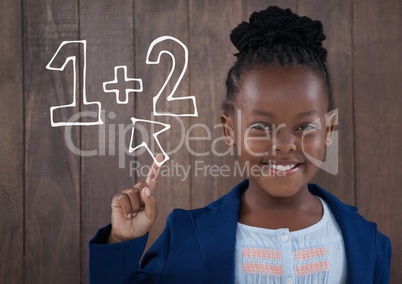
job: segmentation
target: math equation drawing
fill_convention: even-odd
[[[101,117],[101,103],[97,101],[89,102],[86,95],[86,54],[87,44],[86,40],[79,40],[75,41],[63,41],[45,68],[52,71],[64,71],[65,66],[72,61],[74,81],[72,103],[50,107],[50,118],[52,127],[67,126],[86,126],[103,124]],[[145,62],[147,64],[160,64],[161,56],[168,55],[171,59],[171,68],[167,77],[159,91],[153,98],[152,115],[156,117],[161,116],[189,116],[198,117],[198,112],[195,96],[174,96],[176,91],[186,72],[188,65],[188,50],[185,44],[176,38],[169,36],[161,36],[153,41],[149,46]],[[135,151],[141,147],[145,148],[159,166],[169,159],[169,157],[158,139],[158,135],[171,129],[171,125],[153,120],[142,118],[131,117],[132,129],[130,143],[128,149],[130,153]],[[139,93],[143,91],[143,83],[141,78],[132,78],[128,77],[126,65],[114,66],[114,79],[109,81],[105,81],[102,85],[104,93],[114,93],[116,97],[116,104],[127,104],[129,100],[129,93]],[[82,86],[82,105],[96,105],[98,110],[95,121],[83,122],[72,122],[68,119],[58,122],[54,122],[54,111],[58,109],[75,107],[77,103],[76,84],[77,86],[77,73],[81,73]],[[169,41],[180,46],[184,52],[183,56],[184,64],[178,72],[180,73],[176,81],[171,92],[167,94],[165,90],[168,83],[172,80],[172,76],[178,67],[176,63],[176,58],[173,52],[165,49],[161,50],[155,58],[155,47],[161,45],[164,41]],[[134,142],[135,130],[137,126],[145,123],[162,126],[162,129],[152,134],[151,142],[158,147],[155,152],[152,151],[147,142],[143,141],[136,143]],[[76,72],[79,66],[76,55],[67,56],[62,64],[57,64],[55,59],[59,56],[61,50],[72,44],[78,44],[82,47],[83,61],[81,72]],[[157,104],[164,97],[167,103],[186,103],[191,102],[193,112],[183,113],[171,113],[158,109]],[[124,94],[121,94],[118,85],[120,83],[130,84],[124,88]],[[156,159],[157,153],[162,153],[164,157],[163,161],[159,162]],[[119,73],[123,72],[123,80],[119,80]]]

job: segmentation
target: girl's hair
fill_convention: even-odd
[[[323,32],[323,27],[320,21],[313,20],[307,17],[300,17],[292,12],[290,9],[282,9],[275,6],[270,6],[266,10],[252,13],[248,22],[243,22],[233,29],[230,36],[232,42],[239,52],[235,54],[237,61],[229,71],[226,81],[227,92],[225,101],[222,106],[224,112],[231,113],[234,111],[234,102],[239,90],[239,84],[242,74],[248,70],[270,66],[279,65],[285,67],[299,65],[306,66],[322,77],[328,96],[328,110],[333,110],[334,104],[330,84],[330,78],[327,66],[327,51],[322,45],[322,41],[326,38]]]

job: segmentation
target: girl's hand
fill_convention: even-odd
[[[154,223],[157,216],[157,205],[153,194],[155,189],[158,172],[160,167],[154,162],[145,181],[141,181],[134,185],[132,188],[126,189],[118,193],[113,197],[111,205],[112,209],[111,219],[112,227],[111,233],[108,240],[108,243],[115,243],[135,239],[144,236],[150,229]],[[163,160],[161,156],[155,157],[158,161]]]

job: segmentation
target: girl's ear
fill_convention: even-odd
[[[335,128],[338,123],[338,112],[337,110],[333,110],[326,114],[326,129],[325,142],[326,146],[330,146],[332,144]]]
[[[236,144],[234,137],[233,124],[233,120],[230,115],[229,115],[226,113],[222,113],[221,116],[221,121],[223,134],[225,138],[225,144],[231,147],[235,146]]]

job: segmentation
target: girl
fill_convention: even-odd
[[[223,197],[204,208],[193,210],[174,210],[168,218],[166,228],[138,265],[147,241],[147,234],[157,215],[156,201],[153,195],[159,168],[154,164],[146,180],[114,196],[112,203],[112,224],[100,230],[90,244],[90,283],[347,283],[389,283],[391,248],[389,239],[377,231],[375,224],[367,221],[357,214],[357,209],[346,205],[320,187],[309,183],[319,167],[310,160],[324,160],[326,149],[332,142],[333,101],[326,59],[326,51],[321,44],[325,38],[321,23],[276,7],[270,7],[265,10],[251,15],[248,23],[244,22],[232,31],[231,40],[238,50],[237,61],[227,75],[227,93],[221,118],[227,145],[236,148],[240,164],[253,169],[244,181]]]

